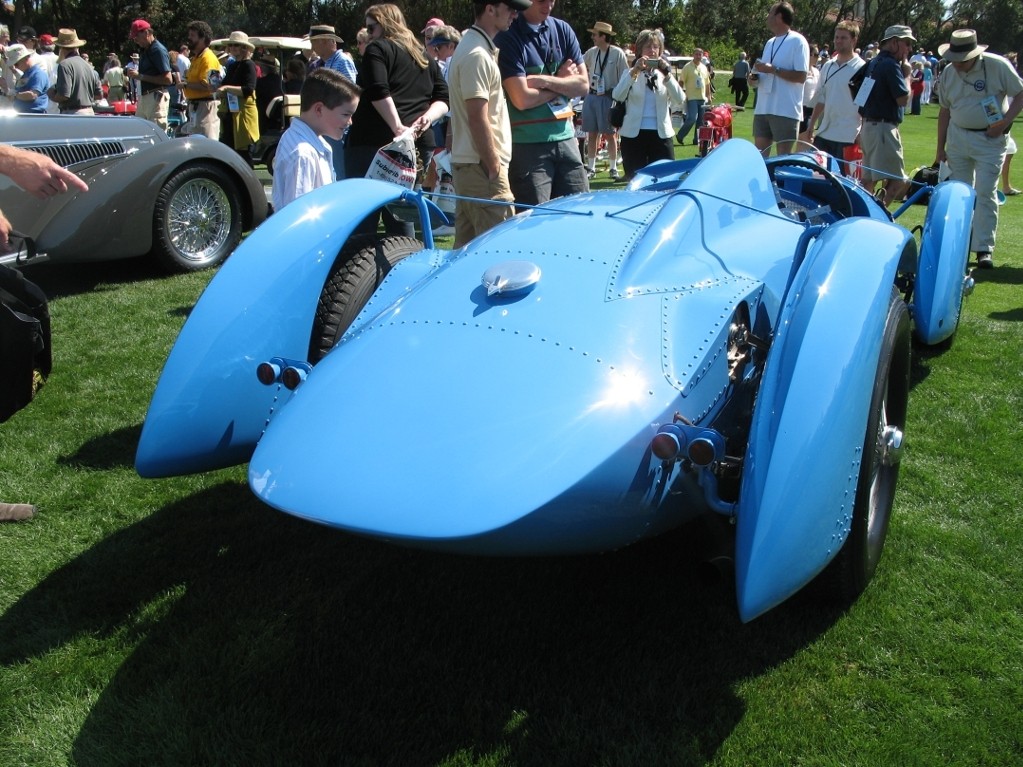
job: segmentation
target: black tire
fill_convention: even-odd
[[[240,194],[234,181],[223,169],[208,163],[197,163],[178,170],[167,180],[156,199],[154,214],[154,254],[165,267],[175,272],[192,272],[220,264],[237,246],[243,233],[243,207]]]
[[[394,265],[411,254],[423,249],[423,243],[413,238],[401,236],[382,236],[374,235],[355,235],[347,242],[333,265],[318,302],[313,325],[309,360],[314,364],[327,355],[337,343]]]
[[[262,160],[266,167],[268,173],[273,177],[273,165],[277,148],[276,145],[267,151]]]
[[[835,175],[812,160],[808,158],[792,155],[770,160],[767,165],[770,181],[775,184],[776,169],[783,167],[796,167],[810,170],[821,175],[837,193],[838,203],[831,206],[835,214],[843,218],[849,218],[854,216],[852,201],[846,186]]]
[[[897,290],[893,289],[889,304],[885,329],[873,387],[850,533],[841,550],[825,572],[831,594],[843,605],[850,604],[862,593],[874,575],[884,547],[898,478],[901,439],[905,429],[911,366],[911,325],[908,310]]]

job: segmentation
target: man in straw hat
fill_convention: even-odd
[[[620,179],[617,167],[618,149],[616,132],[609,120],[609,112],[611,105],[611,92],[628,68],[627,58],[621,47],[611,44],[615,33],[610,23],[598,21],[589,29],[594,45],[584,55],[584,61],[590,78],[588,94],[583,102],[582,127],[587,137],[587,176],[592,179],[596,173],[595,167],[599,136],[603,136],[606,142],[610,169],[609,173],[612,181]]]
[[[863,184],[869,190],[881,181],[878,199],[885,205],[902,198],[910,183],[905,171],[904,157],[899,127],[904,117],[904,108],[909,101],[910,92],[907,82],[909,67],[905,62],[916,41],[909,26],[893,25],[886,29],[878,54],[850,80],[858,85],[855,100],[862,120],[860,143],[863,153]]]
[[[170,99],[169,87],[172,83],[172,69],[167,48],[156,39],[151,25],[145,19],[136,19],[131,26],[128,37],[141,48],[138,70],[126,70],[125,75],[131,79],[137,80],[140,84],[140,90],[136,115],[154,122],[164,130],[167,128]]]
[[[49,98],[58,103],[61,114],[94,114],[93,104],[103,96],[94,69],[80,56],[80,48],[86,44],[85,40],[78,39],[75,29],[60,29],[56,42],[60,60],[58,64],[55,84],[48,91]]]
[[[976,253],[978,267],[992,268],[998,213],[997,186],[1007,147],[1007,135],[1014,119],[1023,108],[1023,82],[1009,61],[1001,56],[986,52],[988,45],[979,45],[975,30],[961,29],[952,33],[950,43],[939,46],[938,53],[950,63],[940,76],[936,162],[946,161],[952,178],[972,184],[977,193],[970,249]]]
[[[345,42],[336,32],[334,27],[326,24],[315,24],[310,27],[308,35],[312,50],[319,58],[315,68],[324,67],[338,72],[355,85],[357,78],[357,69],[352,56],[339,47]],[[345,176],[344,141],[327,136],[323,139],[328,143],[332,150],[332,159],[336,180],[343,180]]]

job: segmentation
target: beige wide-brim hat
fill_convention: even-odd
[[[988,45],[978,45],[976,31],[972,29],[960,29],[952,32],[950,43],[939,45],[938,50],[939,56],[951,62],[960,62],[969,60],[978,56],[986,50]]]
[[[614,36],[614,31],[612,25],[603,21],[599,21],[594,24],[593,28],[588,29],[587,31],[593,33],[601,33],[608,36]]]
[[[340,43],[345,42],[336,32],[335,27],[328,25],[315,25],[310,27],[308,39],[312,40],[319,39],[330,39]]]
[[[909,26],[901,25],[894,25],[887,28],[881,41],[882,44],[893,38],[909,40],[914,43],[917,42]]]
[[[32,50],[21,44],[16,44],[8,47],[6,52],[8,61],[12,66],[19,63],[33,54]]]
[[[55,45],[59,48],[77,48],[85,46],[87,41],[79,39],[75,29],[60,29],[58,35]]]
[[[232,31],[226,41],[224,45],[241,45],[251,50],[255,50],[255,45],[249,41],[249,37],[244,31]]]

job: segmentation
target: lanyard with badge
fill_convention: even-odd
[[[987,94],[987,83],[986,62],[981,54],[980,61],[982,70],[980,79],[971,81],[964,76],[962,72],[956,70],[963,82],[977,92],[982,92],[986,94],[980,102],[986,120],[989,126],[1003,119],[1003,115],[1000,101],[993,94]]]
[[[601,62],[599,49],[596,55],[596,66],[590,76],[590,89],[593,94],[598,95],[604,95],[605,91],[604,75],[610,52],[610,46],[604,55],[603,63]]]
[[[561,63],[560,59],[556,61],[552,60],[555,53],[560,53],[560,47],[556,52],[553,38],[545,41],[546,33],[550,33],[550,29],[546,24],[542,24],[537,30],[536,38],[538,42],[536,47],[541,54],[542,65],[540,73],[555,75]],[[556,119],[568,119],[573,117],[572,107],[565,96],[560,94],[546,103]]]

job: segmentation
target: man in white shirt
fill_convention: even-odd
[[[836,27],[834,34],[834,47],[833,54],[824,65],[821,71],[816,99],[806,133],[802,138],[840,160],[844,159],[845,149],[855,143],[860,130],[861,118],[849,87],[849,79],[866,63],[854,52],[859,32],[859,26],[854,21],[842,20]]]
[[[761,57],[753,64],[752,85],[758,89],[753,126],[754,144],[765,156],[769,156],[771,146],[776,143],[778,154],[789,154],[798,135],[799,124],[802,119],[802,91],[809,64],[809,46],[805,38],[791,29],[794,19],[794,9],[788,2],[782,1],[772,6],[767,17],[767,26],[774,35],[765,45]]]

